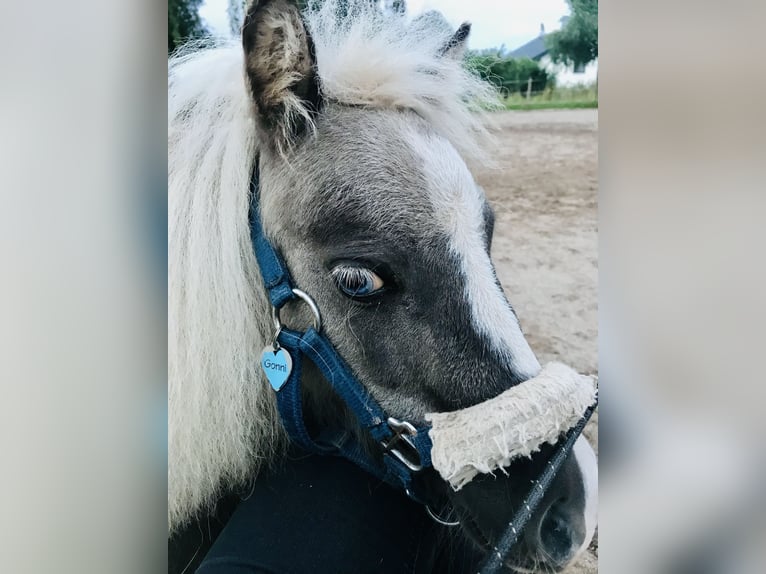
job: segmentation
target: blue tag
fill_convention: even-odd
[[[285,349],[281,348],[275,351],[272,346],[267,346],[262,350],[261,366],[269,381],[272,387],[275,391],[279,391],[288,379],[292,369],[292,358]]]

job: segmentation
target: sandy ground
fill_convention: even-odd
[[[598,125],[597,110],[546,110],[540,111],[498,113],[493,116],[498,132],[498,169],[482,171],[476,174],[495,210],[496,220],[492,254],[500,280],[519,317],[530,344],[542,363],[552,360],[562,361],[583,373],[597,373],[597,305],[598,249],[597,245]],[[597,573],[598,539],[570,572],[577,574]],[[597,412],[585,433],[597,450]]]

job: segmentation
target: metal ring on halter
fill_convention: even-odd
[[[314,318],[313,323],[313,327],[317,332],[321,332],[321,316],[318,308],[315,302],[308,294],[301,290],[293,287],[292,291],[298,298],[305,302],[313,314]],[[275,334],[274,339],[275,341],[282,329],[282,325],[280,317],[280,309],[272,306],[272,321],[275,328]]]
[[[429,515],[433,520],[442,525],[449,527],[454,527],[460,525],[460,521],[449,522],[439,517],[431,510],[430,506],[425,505],[426,510]]]

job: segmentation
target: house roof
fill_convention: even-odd
[[[509,54],[513,57],[520,58],[524,57],[536,60],[545,55],[549,51],[545,44],[544,36],[540,35],[516,49]]]

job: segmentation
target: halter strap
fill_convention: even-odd
[[[430,424],[415,428],[415,435],[404,436],[392,427],[392,422],[401,423],[390,418],[369,392],[356,378],[325,335],[311,327],[302,333],[283,328],[278,331],[277,342],[291,353],[293,367],[287,381],[277,392],[277,405],[283,425],[291,440],[309,452],[344,457],[385,482],[405,490],[412,499],[423,501],[416,485],[415,474],[424,468],[431,466],[431,441],[428,435]],[[306,427],[302,401],[302,365],[304,358],[312,361],[356,418],[360,426],[368,432],[373,439],[384,447],[382,458],[373,457],[349,432],[342,430],[321,429],[314,438]],[[285,262],[266,236],[262,226],[259,203],[259,171],[256,159],[250,188],[251,196],[249,216],[251,236],[254,251],[271,304],[277,310],[295,298],[292,280]],[[400,449],[402,442],[417,453],[418,464],[410,463]]]
[[[294,298],[290,275],[288,269],[280,255],[273,247],[263,231],[260,213],[258,184],[259,178],[259,169],[258,160],[256,159],[250,186],[251,197],[249,218],[250,222],[251,240],[260,271],[272,305],[279,310],[286,302]]]

